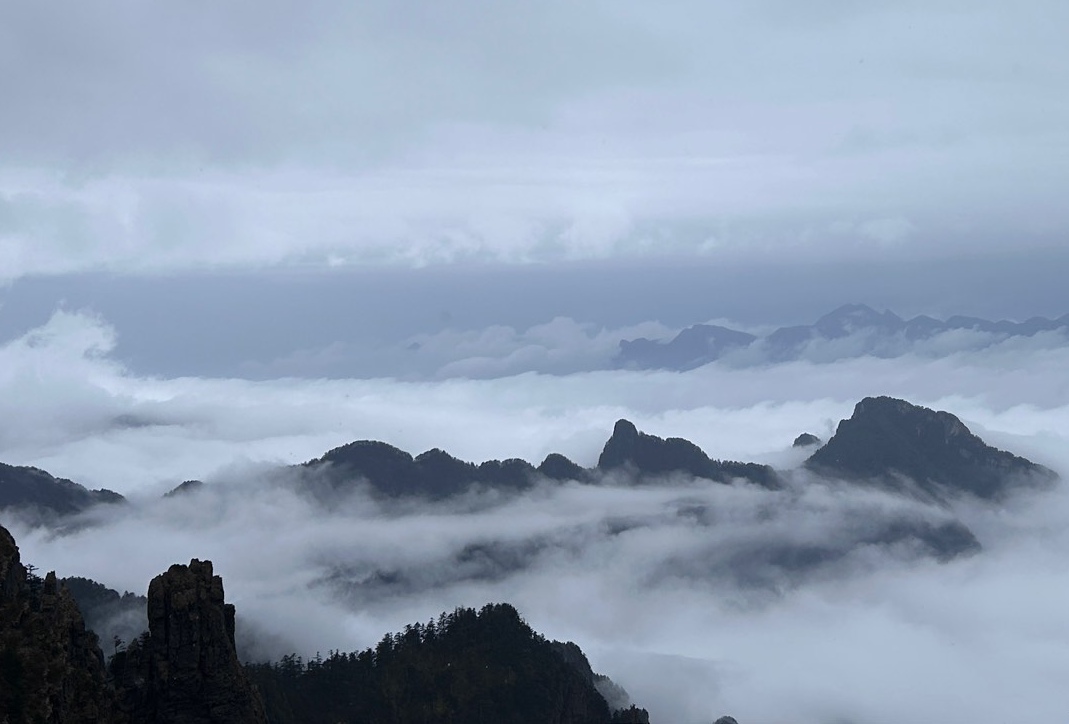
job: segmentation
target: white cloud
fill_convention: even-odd
[[[387,263],[410,265],[496,261],[522,263],[637,255],[737,257],[967,253],[1003,244],[1009,233],[1019,246],[1058,242],[1067,222],[1057,191],[1066,181],[1065,137],[1069,107],[1058,92],[1067,67],[1058,28],[1063,5],[1045,1],[1011,12],[996,4],[965,7],[950,1],[912,7],[851,9],[834,2],[801,16],[783,2],[734,7],[695,2],[655,9],[642,3],[543,4],[518,12],[463,2],[403,11],[383,2],[358,7],[232,4],[191,12],[110,1],[91,13],[38,5],[7,8],[0,32],[1,60],[23,70],[0,78],[6,111],[0,122],[0,271],[4,279],[98,269],[127,273],[275,266]],[[894,244],[859,244],[859,235]]]

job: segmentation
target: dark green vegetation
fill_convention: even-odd
[[[275,664],[240,665],[235,651],[235,609],[224,601],[222,581],[208,561],[193,560],[187,565],[175,565],[150,583],[147,599],[127,594],[126,602],[146,601],[148,630],[117,649],[106,667],[96,634],[87,629],[71,591],[51,573],[42,580],[21,563],[15,540],[0,526],[0,723],[9,724],[246,724],[305,722],[380,724],[542,724],[648,724],[647,713],[627,703],[625,691],[593,672],[578,645],[549,642],[532,630],[509,604],[490,604],[479,611],[463,609],[383,638],[375,648],[352,654],[335,653],[305,663],[293,655]],[[87,579],[69,579],[88,605],[110,605],[125,598]],[[606,695],[622,708],[612,713]]]
[[[292,655],[275,664],[247,665],[247,670],[262,692],[272,724],[359,722],[370,724],[470,723],[525,724],[536,722],[567,724],[610,722],[609,706],[596,687],[593,676],[565,660],[555,645],[534,632],[509,604],[490,604],[479,610],[459,609],[434,621],[407,627],[403,632],[385,636],[374,648],[355,653],[335,653],[305,662]]]

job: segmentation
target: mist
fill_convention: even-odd
[[[1022,342],[931,356],[804,361],[752,368],[717,363],[684,373],[619,371],[435,381],[187,378],[144,377],[114,360],[116,333],[105,319],[89,313],[57,312],[48,323],[0,347],[0,412],[25,424],[4,428],[1,458],[125,493],[127,506],[95,508],[61,534],[5,517],[29,562],[58,574],[87,576],[116,589],[143,593],[151,576],[193,557],[212,559],[238,612],[242,655],[251,660],[371,646],[385,633],[458,607],[508,600],[545,636],[578,642],[596,668],[624,686],[657,722],[707,722],[728,711],[742,721],[886,723],[923,716],[934,721],[1056,720],[1064,711],[1063,683],[1068,674],[1065,576],[1069,571],[1069,498],[1063,488],[1019,492],[1000,505],[959,500],[942,507],[820,479],[796,469],[805,454],[789,447],[795,434],[808,430],[826,439],[860,397],[888,393],[956,414],[987,441],[1069,474],[1069,390],[1064,375],[1069,354],[1065,347]],[[628,479],[537,486],[521,495],[479,490],[442,503],[379,500],[360,489],[326,507],[308,494],[298,473],[283,468],[355,439],[381,439],[415,453],[436,446],[470,461],[517,456],[536,462],[552,450],[592,465],[617,417],[653,434],[686,436],[717,458],[763,461],[792,472],[783,491],[673,477],[636,484]],[[935,525],[958,520],[975,534],[982,550],[943,560],[912,538],[879,543],[877,531],[902,519]],[[207,481],[196,494],[163,499],[160,494],[189,477]],[[820,550],[821,555],[788,564],[774,554],[784,549]]]

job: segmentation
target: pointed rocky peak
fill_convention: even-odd
[[[1057,476],[1050,470],[1023,458],[987,445],[955,416],[947,412],[928,409],[892,397],[868,397],[856,404],[851,418],[841,421],[834,436],[805,463],[810,469],[845,479],[872,480],[893,488],[916,486],[916,491],[940,499],[956,494],[965,493],[988,499],[999,498],[1018,484],[1052,482]]]
[[[792,447],[799,448],[818,446],[822,443],[821,438],[810,433],[802,433],[796,437],[792,444]]]
[[[639,436],[637,428],[633,423],[625,419],[619,419],[614,426],[612,438],[624,441],[637,440]]]
[[[704,474],[708,459],[697,446],[678,438],[674,442],[644,433],[640,433],[633,423],[625,419],[620,419],[615,423],[612,435],[605,445],[598,461],[598,468],[604,470],[630,466],[640,473],[665,473],[677,471],[691,472],[698,475]]]
[[[615,425],[612,437],[607,441],[599,458],[597,469],[604,471],[625,468],[642,475],[660,475],[678,472],[727,483],[736,478],[745,478],[764,486],[775,487],[779,484],[773,470],[763,465],[712,460],[697,445],[683,438],[662,438],[638,431],[634,424],[626,420],[620,420]]]
[[[125,706],[136,721],[187,722],[233,722],[237,724],[265,724],[267,720],[259,694],[249,682],[237,657],[234,641],[234,606],[225,603],[222,578],[214,574],[211,561],[192,559],[188,565],[175,564],[151,581],[148,593],[148,634],[114,659],[111,665]]]
[[[599,458],[598,468],[605,470],[626,466],[630,466],[640,473],[656,474],[680,471],[703,477],[708,477],[710,460],[698,446],[681,438],[664,439],[638,431],[634,424],[621,418],[615,425],[612,436],[606,443]]]
[[[550,453],[536,469],[540,474],[552,480],[584,480],[588,474],[586,470],[565,456],[558,453]]]

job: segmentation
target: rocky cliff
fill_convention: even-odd
[[[112,660],[112,667],[123,708],[135,722],[152,722],[160,724],[264,724],[267,720],[258,693],[248,680],[236,654],[234,639],[234,606],[225,603],[221,577],[213,575],[212,562],[193,559],[188,566],[177,564],[150,582],[148,597],[148,632]]]
[[[7,530],[0,526],[0,721],[6,723],[91,724],[123,721],[116,713],[114,694],[107,684],[103,658],[95,634],[87,631],[75,601],[51,572],[41,580],[23,565],[15,541]]]

